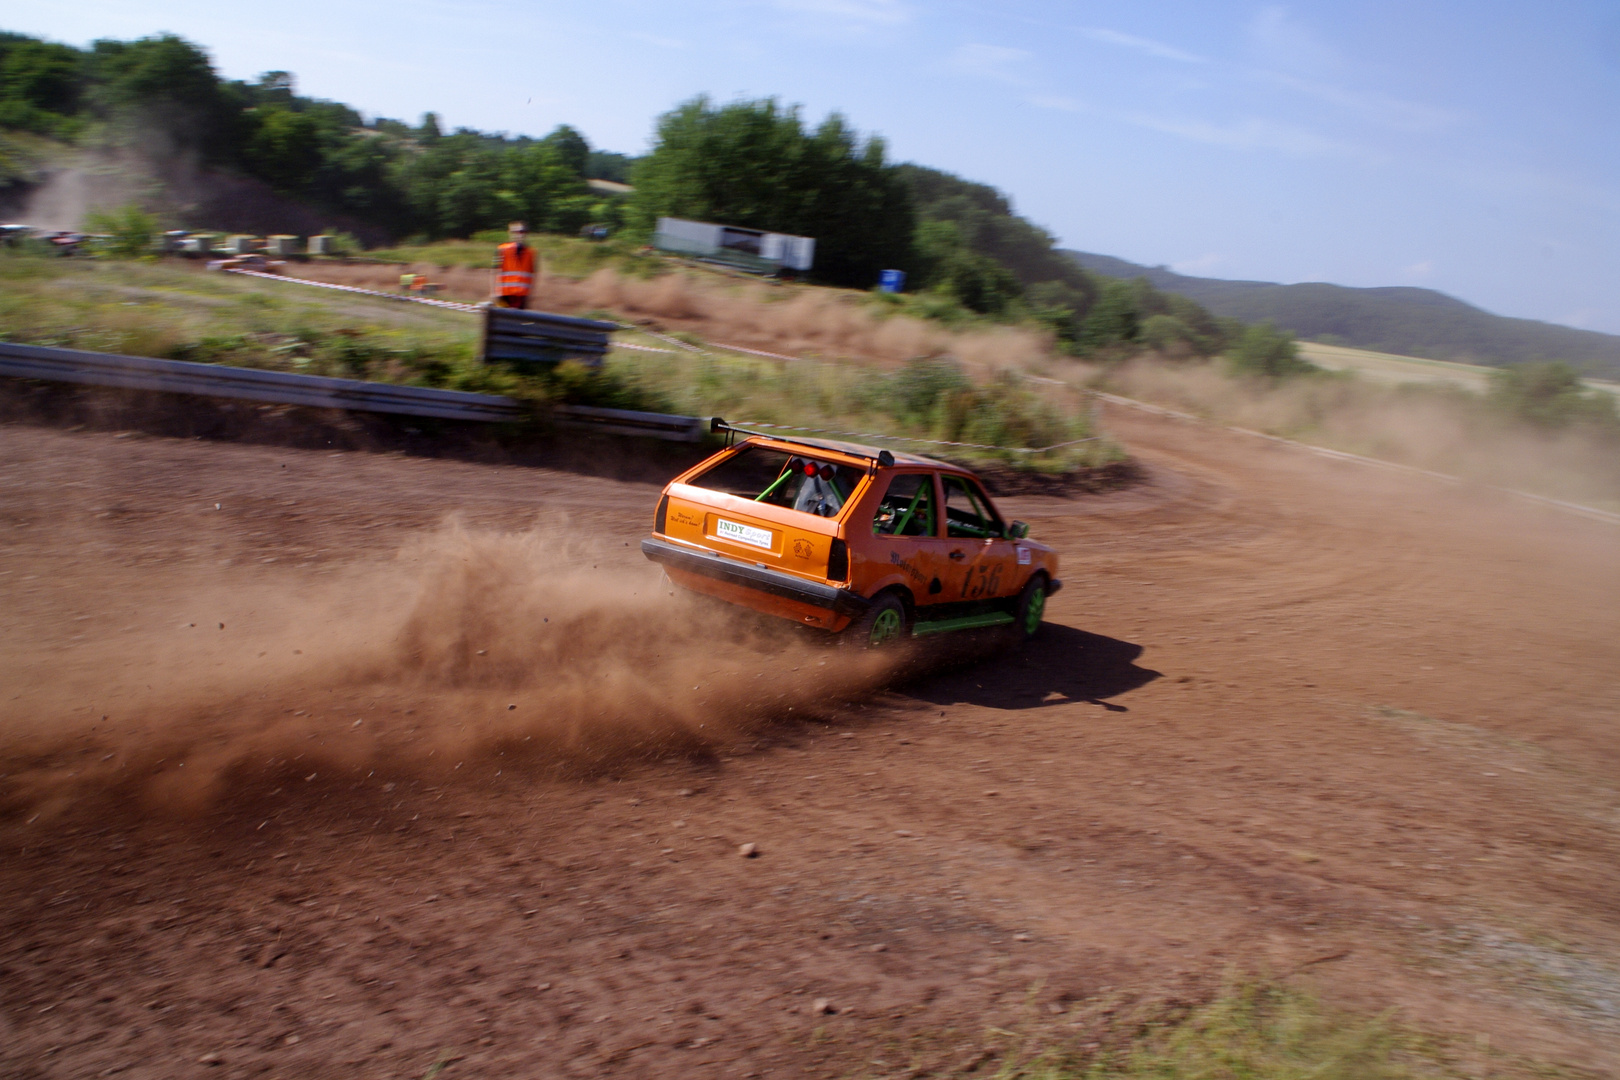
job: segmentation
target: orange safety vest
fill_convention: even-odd
[[[535,270],[535,254],[532,247],[509,242],[499,246],[500,268],[498,279],[498,291],[501,296],[528,295],[531,291]]]

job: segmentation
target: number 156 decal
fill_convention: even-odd
[[[995,595],[999,589],[1003,568],[1000,564],[990,565],[981,563],[970,568],[965,578],[961,596],[968,599],[976,599],[988,594]]]

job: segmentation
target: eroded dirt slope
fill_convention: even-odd
[[[666,595],[637,552],[657,488],[536,469],[0,427],[0,898],[0,1072],[15,1077],[420,1076],[442,1061],[446,1076],[798,1076],[972,1069],[1004,1029],[1102,1043],[1130,1010],[1208,993],[1231,968],[1306,981],[1335,1003],[1399,1012],[1454,1039],[1460,1055],[1531,1054],[1606,1073],[1620,1068],[1619,795],[1620,528],[1415,478],[1393,476],[1169,420],[1118,413],[1109,426],[1151,469],[1148,483],[1104,497],[1006,500],[1064,555],[1066,580],[1043,636],[1019,653],[938,660],[909,676],[869,669],[794,638],[736,626]]]

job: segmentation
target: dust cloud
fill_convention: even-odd
[[[810,639],[785,622],[760,620],[673,589],[649,566],[607,565],[603,552],[571,541],[562,522],[517,533],[472,529],[452,522],[401,549],[386,562],[357,567],[318,589],[294,593],[249,580],[211,585],[210,590],[249,594],[260,630],[232,643],[177,651],[163,640],[104,641],[73,671],[42,665],[0,673],[19,693],[0,705],[0,814],[46,818],[117,804],[135,812],[198,812],[262,784],[345,778],[469,777],[517,767],[586,775],[672,755],[705,756],[780,718],[803,717],[859,695],[881,682],[893,662]],[[192,608],[221,598],[191,597]]]
[[[1168,406],[1225,424],[1308,441],[1315,444],[1460,477],[1473,482],[1534,493],[1601,507],[1620,505],[1620,470],[1612,443],[1581,430],[1541,431],[1490,411],[1475,392],[1459,389],[1389,387],[1362,379],[1292,380],[1280,383],[1235,379],[1212,364],[1182,364],[1149,358],[1136,358],[1105,373],[1108,387],[1125,396]]]
[[[90,212],[131,204],[154,205],[163,204],[163,188],[158,174],[148,159],[110,148],[73,152],[48,166],[37,183],[13,195],[1,209],[7,217],[40,229],[71,232],[85,230]]]
[[[64,231],[87,230],[91,213],[134,204],[155,215],[164,228],[195,228],[259,234],[288,232],[303,235],[341,229],[355,234],[368,244],[384,240],[383,231],[346,218],[321,213],[279,194],[263,181],[207,167],[194,149],[163,124],[126,118],[102,133],[96,143],[80,149],[59,152],[40,164],[28,183],[19,185],[0,202],[0,216],[41,229]]]

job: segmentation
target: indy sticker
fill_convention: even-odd
[[[1018,565],[1031,565],[1031,549],[1020,546],[1016,548]]]
[[[719,538],[769,550],[772,546],[772,535],[770,531],[743,524],[716,518],[715,535]]]

